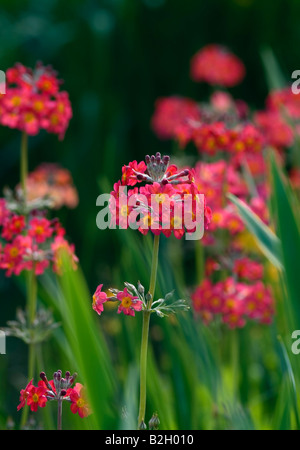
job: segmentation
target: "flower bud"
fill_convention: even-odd
[[[152,429],[157,430],[160,424],[160,421],[157,413],[154,413],[151,418],[149,422],[149,429]]]
[[[138,429],[141,430],[146,430],[147,428],[147,427],[144,421],[142,421],[139,425]]]
[[[137,288],[139,293],[143,295],[145,290],[144,286],[139,282],[141,281],[138,281]]]

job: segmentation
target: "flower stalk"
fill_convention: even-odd
[[[27,193],[26,184],[28,173],[28,137],[27,133],[23,130],[21,137],[21,144],[20,165],[20,177],[21,185],[23,193],[24,203],[26,200],[26,195]]]
[[[151,312],[151,307],[155,291],[157,272],[158,265],[159,243],[159,235],[154,235],[154,242],[152,260],[151,274],[150,278],[149,297],[147,304],[147,308],[143,312],[142,340],[141,341],[140,366],[140,402],[139,406],[138,429],[142,423],[144,423],[146,407],[146,389],[147,367],[148,340],[149,338],[149,328]]]

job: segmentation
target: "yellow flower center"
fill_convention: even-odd
[[[57,125],[59,123],[59,119],[57,115],[56,114],[52,114],[51,118],[50,120],[52,125]]]
[[[30,122],[34,120],[35,117],[32,113],[28,112],[30,113],[26,113],[24,117],[25,122],[29,123]]]
[[[50,81],[46,80],[42,83],[42,85],[43,89],[48,90],[50,89],[51,85]]]
[[[176,216],[171,218],[171,224],[173,228],[178,229],[182,227],[182,218],[180,216]]]
[[[19,251],[17,247],[12,247],[10,250],[10,256],[14,258],[15,257],[19,254]]]
[[[123,298],[122,301],[122,306],[125,308],[129,308],[131,306],[132,302],[131,298],[128,296],[127,296]]]
[[[122,217],[127,217],[128,213],[128,206],[126,205],[122,205],[121,210],[120,208],[120,213]]]
[[[39,397],[36,393],[34,394],[33,394],[32,398],[33,402],[38,402],[39,398]]]
[[[12,104],[14,107],[19,106],[21,102],[21,98],[18,96],[14,96],[12,99]]]
[[[39,225],[35,227],[35,230],[36,234],[40,235],[41,234],[43,233],[44,229],[41,225]]]
[[[34,103],[34,109],[39,112],[42,110],[43,110],[44,105],[42,101],[38,100],[35,102]]]
[[[80,408],[82,408],[85,404],[85,403],[84,399],[80,397],[77,402],[77,406]]]

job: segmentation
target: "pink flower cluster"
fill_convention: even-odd
[[[265,136],[267,143],[281,152],[294,144],[296,136],[299,136],[300,132],[299,124],[300,114],[300,105],[299,96],[294,94],[289,86],[287,88],[272,91],[268,96],[266,100],[266,107],[264,110],[256,112],[254,116],[254,120],[258,127]]]
[[[176,165],[169,165],[169,156],[162,157],[158,152],[155,156],[146,156],[146,163],[134,161],[122,167],[122,178],[114,185],[114,189],[111,193],[113,201],[111,202],[112,222],[118,226],[128,228],[131,216],[135,221],[138,215],[140,225],[138,229],[142,234],[147,234],[150,229],[155,234],[163,234],[168,238],[173,233],[176,238],[180,239],[187,233],[194,233],[197,220],[203,220],[205,230],[211,221],[211,211],[203,195],[203,204],[200,205],[201,201],[199,194],[201,194],[192,178],[192,173],[190,169],[179,170]],[[197,212],[201,205],[204,215],[199,219]],[[191,200],[188,206],[183,202],[188,194]],[[135,187],[138,183],[146,182],[143,186]],[[126,188],[126,192],[121,188]],[[131,198],[135,201],[130,202]]]
[[[210,44],[205,46],[194,55],[191,61],[190,72],[192,79],[197,82],[205,82],[211,85],[226,87],[232,87],[240,83],[243,79],[245,75],[245,67],[240,59],[226,48],[222,46],[214,44]]]
[[[29,135],[37,135],[41,129],[58,135],[60,139],[63,139],[70,120],[72,116],[72,108],[70,102],[68,92],[59,90],[61,82],[57,77],[56,72],[49,66],[46,67],[39,63],[33,70],[19,63],[6,71],[6,77],[7,83],[6,90],[6,94],[0,95],[0,124],[26,132]]]
[[[185,148],[188,143],[193,143],[201,155],[204,154],[211,156],[224,152],[229,157],[233,155],[257,154],[261,152],[266,140],[262,132],[259,128],[249,121],[244,122],[239,119],[246,113],[246,108],[240,103],[235,102],[230,95],[219,92],[218,97],[212,96],[209,109],[204,105],[199,105],[191,99],[176,97],[168,97],[162,98],[157,101],[154,113],[152,117],[152,129],[160,139],[173,139],[177,141],[181,149]]]
[[[156,103],[152,121],[152,129],[160,139],[174,139],[182,150],[189,144],[197,150],[198,160],[190,171],[189,178],[198,192],[204,192],[207,202],[213,211],[209,227],[202,240],[206,259],[206,271],[204,280],[194,291],[192,295],[194,309],[206,323],[210,323],[215,316],[220,316],[222,321],[232,327],[243,326],[248,319],[255,319],[261,323],[270,323],[275,310],[274,301],[271,290],[264,283],[263,267],[260,261],[260,256],[235,206],[228,199],[228,194],[233,194],[250,207],[255,214],[265,223],[269,224],[268,202],[270,190],[264,157],[264,149],[272,145],[282,165],[285,161],[283,150],[292,145],[296,135],[299,131],[300,105],[299,97],[292,94],[291,89],[272,92],[267,99],[265,110],[251,114],[248,105],[241,100],[236,100],[227,92],[216,89],[206,102],[199,102],[183,97],[167,97],[159,99]],[[217,45],[210,45],[200,50],[191,60],[191,76],[196,81],[202,81],[215,86],[231,87],[240,82],[245,74],[245,69],[239,58]],[[294,167],[290,172],[291,181],[300,191],[300,170]],[[222,270],[222,277],[217,273],[218,269]]]
[[[227,230],[232,237],[245,230],[245,226],[236,209],[232,204],[228,202],[227,196],[228,192],[238,197],[243,201],[267,224],[269,218],[266,199],[267,201],[268,190],[266,186],[265,179],[260,175],[264,174],[265,166],[264,161],[261,155],[253,156],[252,157],[242,160],[235,158],[228,163],[224,160],[219,160],[215,162],[198,162],[193,170],[194,182],[198,190],[206,193],[207,202],[211,205],[212,211],[212,219],[208,231],[204,237],[203,243],[213,245],[218,237],[214,234],[219,230]],[[256,189],[255,195],[251,195],[249,188],[241,172],[241,162],[246,162],[256,183],[255,189]],[[253,157],[256,165],[253,164]]]
[[[44,198],[51,200],[52,207],[57,210],[63,206],[74,208],[78,205],[78,194],[73,182],[72,176],[68,170],[54,163],[43,163],[29,174],[26,183],[26,192],[28,201]]]
[[[152,129],[160,139],[170,139],[175,137],[175,130],[180,127],[185,125],[187,121],[192,122],[198,122],[200,119],[200,109],[198,105],[194,100],[187,98],[175,96],[164,97],[157,100],[155,104],[155,112],[152,117],[151,122]]]
[[[191,296],[194,310],[196,315],[199,315],[206,325],[210,323],[218,318],[230,328],[242,327],[246,324],[247,320],[253,320],[265,324],[270,324],[272,320],[274,312],[274,301],[271,290],[261,281],[257,279],[263,268],[252,261],[247,261],[248,266],[244,265],[241,273],[238,266],[234,268],[239,272],[242,277],[252,281],[252,283],[248,283],[244,281],[236,281],[233,277],[229,277],[224,280],[213,283],[210,279],[206,278],[195,290]]]
[[[66,389],[60,389],[57,380],[58,376],[61,376],[60,370],[54,374],[56,379],[48,381],[43,372],[41,375],[45,380],[39,380],[37,386],[32,385],[33,381],[32,379],[25,388],[20,391],[20,402],[17,408],[18,411],[27,404],[32,412],[37,412],[38,408],[44,408],[49,401],[60,399],[70,403],[70,408],[73,414],[77,413],[82,418],[87,417],[91,412],[90,408],[87,401],[85,389],[83,385],[77,382],[73,387],[69,387]],[[72,378],[67,371],[67,375],[70,379]],[[72,383],[64,383],[68,385]]]
[[[1,236],[3,240],[0,249],[0,268],[5,270],[7,276],[18,275],[24,270],[34,270],[37,276],[42,274],[51,263],[54,272],[61,274],[62,270],[63,251],[68,254],[72,263],[74,269],[76,268],[77,258],[74,253],[74,246],[69,244],[65,237],[65,231],[57,219],[49,220],[40,213],[32,213],[27,217],[21,214],[17,214],[9,210],[7,207],[5,199],[0,199],[0,218]]]

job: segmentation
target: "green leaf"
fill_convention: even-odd
[[[272,194],[272,212],[274,219],[277,235],[281,242],[282,256],[282,261],[284,268],[284,277],[287,293],[287,297],[292,309],[292,317],[296,318],[298,325],[300,322],[300,302],[299,298],[300,286],[300,279],[298,270],[300,253],[300,222],[299,217],[300,205],[281,169],[279,168],[274,155],[271,152],[270,159]]]
[[[248,229],[253,235],[256,239],[258,245],[261,250],[264,254],[269,260],[276,268],[281,270],[283,268],[282,261],[281,246],[280,241],[270,228],[243,202],[238,198],[232,194],[227,194],[229,199],[237,208],[240,216]]]
[[[261,50],[261,56],[265,72],[269,90],[281,89],[286,87],[287,83],[277,60],[272,49],[268,47]]]

